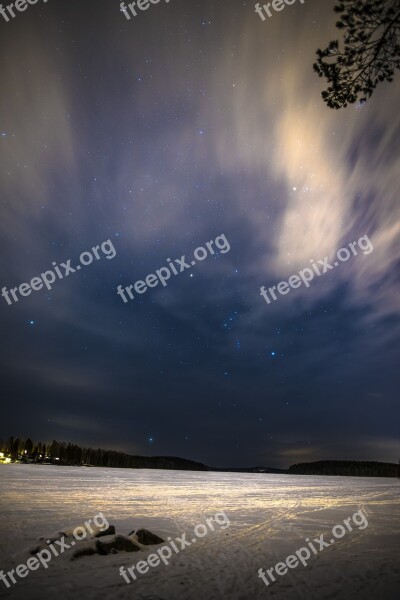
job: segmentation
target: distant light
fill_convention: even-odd
[[[274,356],[275,356],[275,352],[271,352],[271,355]]]

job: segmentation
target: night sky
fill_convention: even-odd
[[[2,386],[1,437],[29,436],[40,442],[55,439],[138,454],[181,456],[215,466],[288,466],[296,462],[327,459],[384,460],[396,462],[400,454],[398,406],[399,363],[399,173],[400,79],[379,87],[368,102],[339,111],[329,110],[319,96],[326,83],[312,72],[316,49],[338,37],[331,0],[297,2],[263,22],[254,11],[254,3],[228,0],[163,0],[128,21],[115,0],[41,0],[7,22],[0,15],[1,107],[0,115],[1,287],[15,288],[68,259],[76,267],[81,253],[110,239],[117,256],[101,259],[10,305],[0,296]],[[259,290],[276,284],[365,235],[373,242],[373,252],[358,256],[267,305]],[[167,265],[167,258],[193,257],[194,249],[224,234],[231,251],[218,252],[125,304],[116,291]]]

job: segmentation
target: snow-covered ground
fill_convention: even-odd
[[[152,546],[145,552],[87,556],[71,562],[72,550],[52,559],[48,569],[40,568],[7,589],[0,580],[0,597],[26,600],[69,599],[86,600],[119,599],[150,600],[256,600],[272,597],[276,600],[306,599],[397,600],[400,596],[400,481],[393,479],[295,476],[255,474],[208,473],[19,465],[0,465],[0,569],[7,571],[26,561],[40,537],[76,526],[102,512],[118,533],[127,534],[136,527],[144,526],[164,538],[178,536],[185,531],[191,540],[195,526],[223,510],[230,520],[230,526],[223,530],[218,528],[172,558],[170,564],[158,566],[128,585],[118,572],[121,565],[130,566],[156,550]],[[367,516],[368,528],[355,529],[311,559],[307,567],[300,565],[279,578],[267,588],[257,574],[258,568],[268,569],[306,544],[305,538],[317,538],[321,533],[330,540],[332,528],[362,508]]]

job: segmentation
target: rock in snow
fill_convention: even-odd
[[[76,549],[72,556],[71,560],[85,556],[91,555],[98,554],[97,548],[93,542],[89,542],[91,543],[87,543],[80,545],[82,546],[77,549]]]
[[[46,537],[40,537],[40,545],[30,550],[30,554],[36,554],[42,549],[47,547],[47,542],[52,543],[64,537],[68,539],[74,538],[73,532],[78,527],[87,531],[87,535],[82,541],[75,538],[77,546],[72,556],[71,560],[82,557],[96,554],[105,555],[120,552],[136,552],[142,550],[142,546],[154,545],[163,543],[164,541],[161,537],[144,528],[135,529],[127,536],[116,534],[115,526],[111,525],[105,530],[92,526],[90,531],[84,524],[71,529],[54,533]]]
[[[135,552],[141,550],[140,546],[136,544],[133,540],[128,537],[121,535],[116,535],[108,540],[103,541],[99,540],[96,541],[96,547],[99,554],[105,555],[115,551]]]
[[[132,531],[128,536],[136,538],[139,543],[143,545],[154,545],[164,543],[165,541],[157,535],[146,529],[139,529]]]

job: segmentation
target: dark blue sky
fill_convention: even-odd
[[[0,124],[1,232],[1,288],[14,288],[69,259],[76,266],[80,254],[110,238],[117,254],[111,261],[104,258],[55,283],[52,289],[37,291],[11,305],[0,298],[3,403],[0,436],[19,435],[44,440],[58,439],[141,454],[178,455],[217,466],[288,465],[301,461],[335,458],[397,461],[400,452],[398,411],[399,317],[399,113],[393,109],[399,96],[399,81],[380,87],[366,106],[330,111],[319,97],[324,84],[312,71],[316,49],[335,37],[333,2],[296,4],[262,22],[249,2],[163,0],[128,22],[116,1],[51,0],[36,4],[9,22],[0,21],[0,54],[2,81]],[[194,249],[222,234],[229,240],[230,252],[219,253],[124,305],[116,286],[133,284],[166,264],[167,258],[192,257]],[[374,252],[359,255],[268,305],[260,295],[260,285],[268,288],[346,246],[368,234]]]

